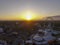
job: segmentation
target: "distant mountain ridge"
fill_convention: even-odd
[[[58,18],[59,17],[60,19],[60,15],[56,16],[52,16],[50,17]]]
[[[60,15],[56,15],[58,16],[50,16],[50,18],[52,18],[54,20],[60,20]],[[48,17],[47,16],[47,18],[48,18]]]
[[[44,19],[53,18],[51,19],[56,20],[60,21],[60,15],[56,15],[58,16],[49,16],[44,18]]]

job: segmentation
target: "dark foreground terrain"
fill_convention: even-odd
[[[7,41],[8,44],[12,44],[15,39],[19,36],[23,37],[21,38],[25,40],[30,36],[30,35],[36,32],[36,30],[38,30],[40,28],[45,28],[47,26],[48,22],[51,22],[52,24],[53,29],[56,30],[60,31],[60,21],[0,21],[0,29],[1,27],[3,31],[0,30],[0,40],[3,40]],[[59,35],[56,36],[59,37],[60,37],[60,33]],[[45,27],[43,26],[46,25]]]

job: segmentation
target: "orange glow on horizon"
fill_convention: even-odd
[[[19,15],[21,16],[18,16],[19,19],[24,20],[29,20],[27,21],[32,20],[41,20],[44,16],[42,14],[38,14],[34,13],[31,11],[27,11],[23,12]]]

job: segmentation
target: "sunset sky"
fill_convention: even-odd
[[[0,0],[0,20],[22,20],[21,16],[22,18],[25,14],[26,16],[26,14],[29,10],[33,16],[34,14],[35,18],[36,19],[40,19],[42,17],[49,16],[60,15],[60,0]]]

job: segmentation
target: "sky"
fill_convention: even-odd
[[[26,13],[24,12],[30,11],[35,14],[36,14],[37,17],[36,18],[42,16],[51,16],[60,15],[60,0],[0,0],[0,20],[19,20],[17,19],[21,20],[21,13]],[[38,19],[39,19],[40,18],[38,18]]]

